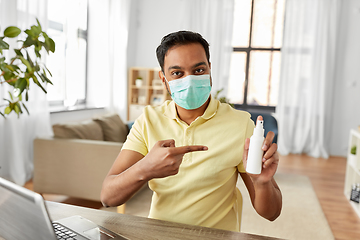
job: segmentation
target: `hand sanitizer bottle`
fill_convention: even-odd
[[[258,116],[256,126],[253,133],[253,134],[250,139],[250,143],[249,147],[247,163],[246,170],[248,173],[255,174],[260,174],[262,169],[262,160],[264,151],[262,149],[264,138],[263,120],[262,116]]]

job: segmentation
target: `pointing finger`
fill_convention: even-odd
[[[188,145],[190,146],[185,146],[172,148],[172,153],[176,155],[183,154],[196,151],[204,151],[208,150],[208,147],[200,145]]]

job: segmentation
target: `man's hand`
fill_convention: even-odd
[[[175,141],[172,139],[157,142],[150,151],[142,160],[142,167],[146,173],[146,178],[150,180],[150,179],[155,178],[161,178],[177,174],[179,170],[179,167],[182,161],[184,154],[195,151],[204,151],[209,149],[206,146],[196,145],[177,147],[175,147]]]
[[[279,160],[279,156],[277,152],[277,144],[272,142],[275,134],[273,132],[269,132],[266,137],[263,144],[262,149],[264,153],[262,161],[262,170],[260,174],[241,173],[241,176],[248,190],[253,206],[259,215],[271,221],[275,220],[279,216],[281,212],[282,206],[282,197],[281,192],[276,182],[273,177],[275,175],[278,165]],[[244,147],[243,162],[245,169],[246,169],[250,140],[251,139],[247,138]]]
[[[264,141],[262,148],[264,151],[263,160],[262,158],[263,164],[261,174],[257,175],[246,173],[250,176],[254,183],[265,183],[271,181],[272,178],[276,172],[278,166],[279,158],[277,151],[277,144],[272,142],[275,135],[271,130],[267,135]],[[248,137],[245,142],[244,148],[243,161],[245,169],[246,169],[250,140]]]

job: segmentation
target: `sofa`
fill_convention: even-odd
[[[250,113],[251,114],[251,118],[254,122],[256,125],[257,118],[260,114],[263,118],[264,120],[264,136],[266,136],[269,131],[270,131],[274,132],[274,136],[273,143],[277,143],[278,133],[278,126],[276,118],[275,118],[273,113],[263,111],[259,110],[247,109],[243,109],[241,105],[237,104],[235,104],[234,107],[235,109],[240,110],[244,110]]]
[[[57,194],[72,197],[96,201],[100,201],[100,194],[103,181],[113,163],[120,151],[129,131],[130,124],[124,124],[117,114],[113,114],[76,123],[58,124],[53,125],[54,136],[37,138],[34,141],[34,174],[33,178],[34,190],[39,193]],[[118,212],[124,212],[124,206],[118,207]]]

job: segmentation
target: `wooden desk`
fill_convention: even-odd
[[[261,240],[277,239],[275,238],[267,237],[249,234],[228,231],[202,227],[158,220],[135,216],[110,212],[101,210],[92,209],[47,201],[46,203],[51,219],[56,220],[75,215],[80,215],[116,233],[118,233],[130,239],[148,240],[155,239],[163,239],[167,240],[176,239],[186,239],[190,240],[197,239],[222,239]]]

